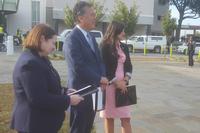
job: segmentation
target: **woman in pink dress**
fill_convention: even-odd
[[[124,25],[118,22],[114,21],[109,24],[102,43],[102,48],[101,46],[103,60],[105,64],[106,70],[106,77],[112,82],[106,89],[106,97],[105,110],[101,111],[99,116],[105,119],[105,132],[108,133],[114,133],[114,119],[118,117],[121,121],[121,123],[122,133],[132,133],[131,128],[130,119],[131,117],[130,106],[118,107],[115,106],[115,90],[120,88],[122,92],[123,92],[127,91],[126,86],[128,83],[128,81],[131,77],[132,69],[132,65],[130,60],[129,51],[127,45],[120,42],[120,40],[124,39],[125,34],[124,31]]]

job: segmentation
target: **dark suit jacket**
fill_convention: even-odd
[[[64,45],[64,51],[65,57],[67,61],[68,67],[68,87],[71,88],[79,89],[88,85],[94,85],[95,87],[100,85],[100,81],[102,76],[104,76],[104,67],[100,56],[100,52],[94,37],[92,39],[94,44],[95,52],[93,52],[86,39],[83,33],[76,26],[70,33],[66,39]],[[95,117],[95,113],[93,109],[92,96],[88,95],[89,96],[85,96],[83,101],[81,102],[76,106],[72,106],[71,108],[70,121],[71,133],[88,133],[90,132],[93,125],[94,117]]]
[[[110,80],[111,80],[115,77],[115,73],[117,68],[118,60],[118,58],[114,52],[113,49],[112,45],[106,44],[104,44],[101,49],[102,55],[106,70],[106,77]],[[132,73],[132,66],[129,54],[129,50],[127,45],[122,43],[121,44],[120,46],[121,48],[125,54],[126,55],[126,59],[124,65],[124,74],[125,76],[126,72]]]
[[[60,128],[64,119],[64,112],[69,105],[70,100],[68,96],[61,95],[61,90],[62,88],[60,84],[60,79],[58,74],[55,69],[51,65],[48,59],[43,58],[38,55],[38,53],[33,50],[25,50],[19,58],[15,66],[13,74],[13,80],[15,95],[15,101],[13,110],[13,114],[11,124],[11,128],[18,130],[16,131],[21,131],[31,133],[56,133]]]
[[[105,72],[100,55],[100,52],[97,44],[94,37],[92,38],[94,43],[95,52],[93,52],[83,34],[77,27],[75,27],[66,39],[64,45],[64,51],[65,57],[67,61],[68,67],[68,86],[69,88],[73,88],[80,89],[80,88],[91,84],[92,85],[96,85],[98,86],[100,82],[101,76],[103,76]]]

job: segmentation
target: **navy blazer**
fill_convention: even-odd
[[[93,52],[88,43],[85,37],[81,31],[76,26],[70,33],[66,39],[64,45],[64,51],[65,57],[67,61],[68,67],[68,87],[70,88],[74,88],[79,89],[88,85],[94,85],[99,86],[101,77],[105,75],[105,71],[104,67],[102,63],[102,60],[100,56],[100,52],[98,48],[98,45],[94,37],[92,37],[94,45],[95,51],[96,52]]]
[[[60,82],[60,78],[56,70],[52,66],[49,60],[45,58],[40,57],[36,51],[32,50],[27,50],[22,53],[17,62],[14,69],[13,76],[13,80],[15,96],[15,101],[13,110],[13,114],[11,124],[11,128],[15,129],[19,131],[31,133],[56,133],[60,128],[64,119],[65,111],[69,105],[70,101],[69,96],[62,95],[61,92],[62,88]]]
[[[102,47],[101,51],[102,53],[103,60],[105,64],[106,72],[106,77],[110,80],[111,80],[115,77],[115,73],[117,68],[118,60],[118,58],[114,52],[114,50],[113,45],[107,44],[103,44]],[[124,63],[124,77],[126,73],[127,72],[132,73],[132,66],[130,58],[129,51],[127,44],[121,43],[120,46],[122,50],[126,56],[126,59]]]
[[[68,88],[70,88],[79,89],[88,85],[94,85],[95,87],[100,85],[100,83],[101,77],[105,75],[105,72],[100,55],[100,50],[99,52],[98,46],[94,37],[92,37],[93,42],[95,51],[92,50],[87,41],[83,33],[76,26],[70,33],[67,37],[64,43],[64,52],[68,67]],[[70,133],[88,133],[90,132],[93,125],[95,114],[93,107],[92,99],[91,95],[87,95],[89,96],[85,96],[83,101],[78,104],[77,106],[71,106],[70,123]]]

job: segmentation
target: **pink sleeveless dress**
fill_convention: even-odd
[[[100,112],[100,117],[105,118],[129,118],[131,117],[130,106],[118,107],[116,109],[115,104],[115,89],[117,89],[113,86],[115,85],[109,85],[106,89],[106,99],[105,110],[101,111]],[[115,77],[119,80],[124,78],[124,63],[126,59],[126,57],[124,53],[121,48],[122,47],[117,47],[117,49],[118,55],[119,55],[117,68],[115,73]]]

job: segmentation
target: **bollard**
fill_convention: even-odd
[[[144,48],[144,54],[145,56],[147,52],[147,48],[146,43],[145,41]]]
[[[0,26],[0,33],[3,33],[3,27]]]
[[[161,45],[161,49],[160,54],[163,54],[164,52],[163,53],[164,49],[164,45]]]
[[[14,53],[13,39],[13,36],[8,36],[7,39],[6,43],[7,49],[7,55],[13,55]]]
[[[184,54],[187,55],[188,53],[188,49],[187,47],[184,51]]]
[[[189,54],[188,53],[188,48],[186,48],[185,51],[185,55]]]
[[[60,47],[59,43],[58,39],[56,45],[57,45],[57,49],[55,50],[59,51],[59,47]]]
[[[200,50],[199,48],[198,55],[198,60],[200,60]]]
[[[170,59],[172,56],[172,43],[170,46]]]

